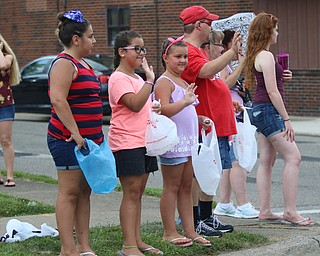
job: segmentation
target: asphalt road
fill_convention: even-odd
[[[47,117],[35,116],[34,115],[24,118],[20,115],[14,123],[13,139],[15,151],[15,170],[36,174],[42,174],[57,178],[57,174],[46,144]],[[314,136],[301,136],[297,135],[296,141],[302,156],[302,162],[300,170],[299,184],[297,200],[297,208],[304,216],[310,216],[315,220],[320,221],[320,201],[319,197],[320,185],[320,164],[320,137]],[[278,158],[275,164],[272,181],[272,207],[275,212],[281,212],[283,209],[282,188],[281,179],[283,164],[282,160]],[[248,196],[253,205],[258,206],[256,186],[256,178],[257,164],[251,173],[248,174],[247,185]],[[162,183],[161,172],[156,172],[153,176],[151,173],[147,186],[155,188],[162,188]],[[103,128],[105,135],[108,133],[108,118],[107,116]],[[2,156],[2,149],[0,149],[0,168],[4,170],[4,164]],[[35,120],[29,121],[25,119],[33,119]],[[237,200],[233,199],[234,203]]]

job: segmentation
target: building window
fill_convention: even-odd
[[[114,46],[114,43],[115,37],[120,31],[129,30],[130,30],[130,16],[129,7],[111,7],[107,9],[108,35],[108,42],[109,46]]]

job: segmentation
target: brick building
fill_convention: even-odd
[[[94,49],[94,53],[102,53],[113,57],[113,49],[112,45],[114,36],[119,30],[126,29],[134,30],[142,34],[148,53],[147,57],[149,64],[153,65],[156,73],[160,75],[163,71],[160,60],[161,46],[162,40],[170,36],[177,36],[182,34],[182,29],[179,14],[181,10],[190,5],[202,5],[210,11],[217,14],[222,18],[228,17],[239,12],[253,12],[257,13],[262,10],[272,13],[279,18],[279,39],[277,45],[272,46],[271,50],[275,53],[280,52],[282,46],[290,55],[290,68],[294,75],[294,80],[286,85],[287,107],[290,115],[311,116],[320,116],[320,94],[317,90],[320,86],[320,50],[318,46],[320,42],[320,29],[318,25],[320,4],[318,0],[229,0],[211,1],[205,0],[192,2],[184,0],[142,0],[138,1],[122,0],[93,0],[89,1],[79,0],[1,0],[1,12],[0,31],[12,47],[17,56],[20,66],[24,65],[31,60],[44,55],[57,54],[61,49],[55,35],[57,13],[72,9],[80,9],[92,23],[97,42]]]

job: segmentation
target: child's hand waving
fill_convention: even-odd
[[[148,63],[145,57],[143,57],[142,63],[142,67],[145,72],[146,76],[146,80],[148,81],[152,81],[153,82],[155,78],[155,73],[154,75],[153,67],[148,65]]]
[[[197,98],[199,96],[195,95],[195,90],[197,89],[197,85],[196,87],[195,83],[192,83],[187,87],[184,99],[185,100],[187,105],[189,105],[193,103]]]

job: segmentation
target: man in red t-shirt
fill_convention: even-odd
[[[211,21],[219,19],[219,16],[209,13],[203,6],[192,6],[183,10],[180,15],[180,18],[183,23],[184,35],[184,40],[188,46],[188,64],[181,77],[189,83],[195,83],[197,87],[196,93],[200,103],[197,107],[197,114],[209,117],[215,124],[219,145],[223,170],[223,174],[220,182],[220,186],[224,181],[229,181],[229,173],[232,166],[229,154],[229,148],[228,137],[237,133],[234,115],[235,107],[238,108],[238,103],[234,106],[229,89],[225,83],[219,79],[211,79],[229,63],[239,51],[241,42],[240,32],[236,32],[235,36],[232,42],[232,47],[221,56],[213,60],[209,61],[205,54],[200,49],[201,45],[209,41],[209,36],[211,29]],[[212,205],[213,197],[200,192],[200,217],[198,211],[198,200],[194,199],[193,210],[194,214],[195,228],[198,233],[209,236],[221,236],[221,232],[233,232],[233,226],[220,222],[215,215],[212,214]],[[231,196],[231,188],[229,192]],[[194,192],[198,195],[197,191]]]

